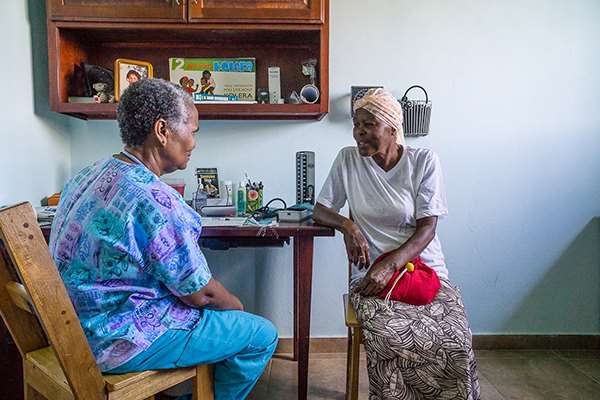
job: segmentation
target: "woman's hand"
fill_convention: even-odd
[[[387,257],[371,267],[366,276],[362,280],[358,289],[359,293],[364,296],[371,296],[379,294],[386,286],[396,271],[396,263],[391,260]]]
[[[352,220],[342,216],[336,211],[317,202],[313,210],[313,220],[319,224],[332,227],[343,233],[345,245],[349,262],[357,265],[361,268],[367,268],[370,264],[369,247],[366,239],[356,224]]]
[[[183,302],[190,306],[198,308],[209,308],[217,310],[238,310],[243,311],[244,309],[243,305],[237,297],[231,293],[219,282],[213,278],[202,288],[198,291],[189,295],[180,298]]]
[[[244,311],[244,307],[242,303],[237,296],[236,296],[232,294],[229,300],[222,308],[222,309],[227,310],[235,310]]]
[[[376,295],[383,290],[397,269],[416,257],[423,251],[435,236],[435,230],[437,222],[437,216],[425,217],[417,220],[417,227],[415,233],[410,237],[408,241],[378,263],[374,264],[363,279],[358,289],[359,293],[365,296],[369,296]]]
[[[348,221],[342,228],[346,250],[349,262],[359,266],[359,268],[368,268],[370,264],[369,247],[368,243],[364,236],[356,224],[350,220],[346,220]]]

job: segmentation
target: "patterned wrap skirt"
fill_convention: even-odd
[[[432,399],[480,400],[480,389],[476,369],[476,361],[472,346],[472,336],[459,290],[446,279],[440,278],[441,287],[433,302],[424,306],[416,306],[394,301],[387,302],[375,297],[364,297],[355,292],[358,282],[351,285],[351,299],[362,327],[367,358],[367,366],[369,378],[369,400],[411,400]]]

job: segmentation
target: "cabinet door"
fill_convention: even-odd
[[[263,20],[267,19],[276,20],[296,20],[320,22],[323,18],[322,7],[323,2],[328,0],[189,0],[190,4],[190,20],[200,22],[207,19],[230,20]]]
[[[187,0],[48,0],[49,4],[49,14],[53,20],[73,20],[108,21],[154,21],[181,22],[186,20]]]

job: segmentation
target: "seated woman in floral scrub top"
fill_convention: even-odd
[[[189,95],[169,82],[157,79],[144,79],[130,86],[124,93],[118,106],[117,115],[124,149],[121,153],[99,161],[81,171],[65,185],[52,229],[50,247],[93,352],[102,371],[120,373],[152,369],[177,368],[209,363],[215,364],[215,398],[220,399],[242,399],[247,396],[269,362],[278,340],[276,330],[269,321],[243,311],[242,303],[213,277],[197,242],[202,228],[201,219],[175,190],[159,180],[160,176],[186,167],[195,145],[195,133],[198,129],[198,115]]]

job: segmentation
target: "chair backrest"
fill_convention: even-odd
[[[104,381],[95,360],[68,294],[38,225],[33,209],[29,203],[23,203],[0,210],[0,312],[23,357],[29,352],[47,346],[48,342],[52,346],[75,397],[80,400],[98,400],[106,398]]]

